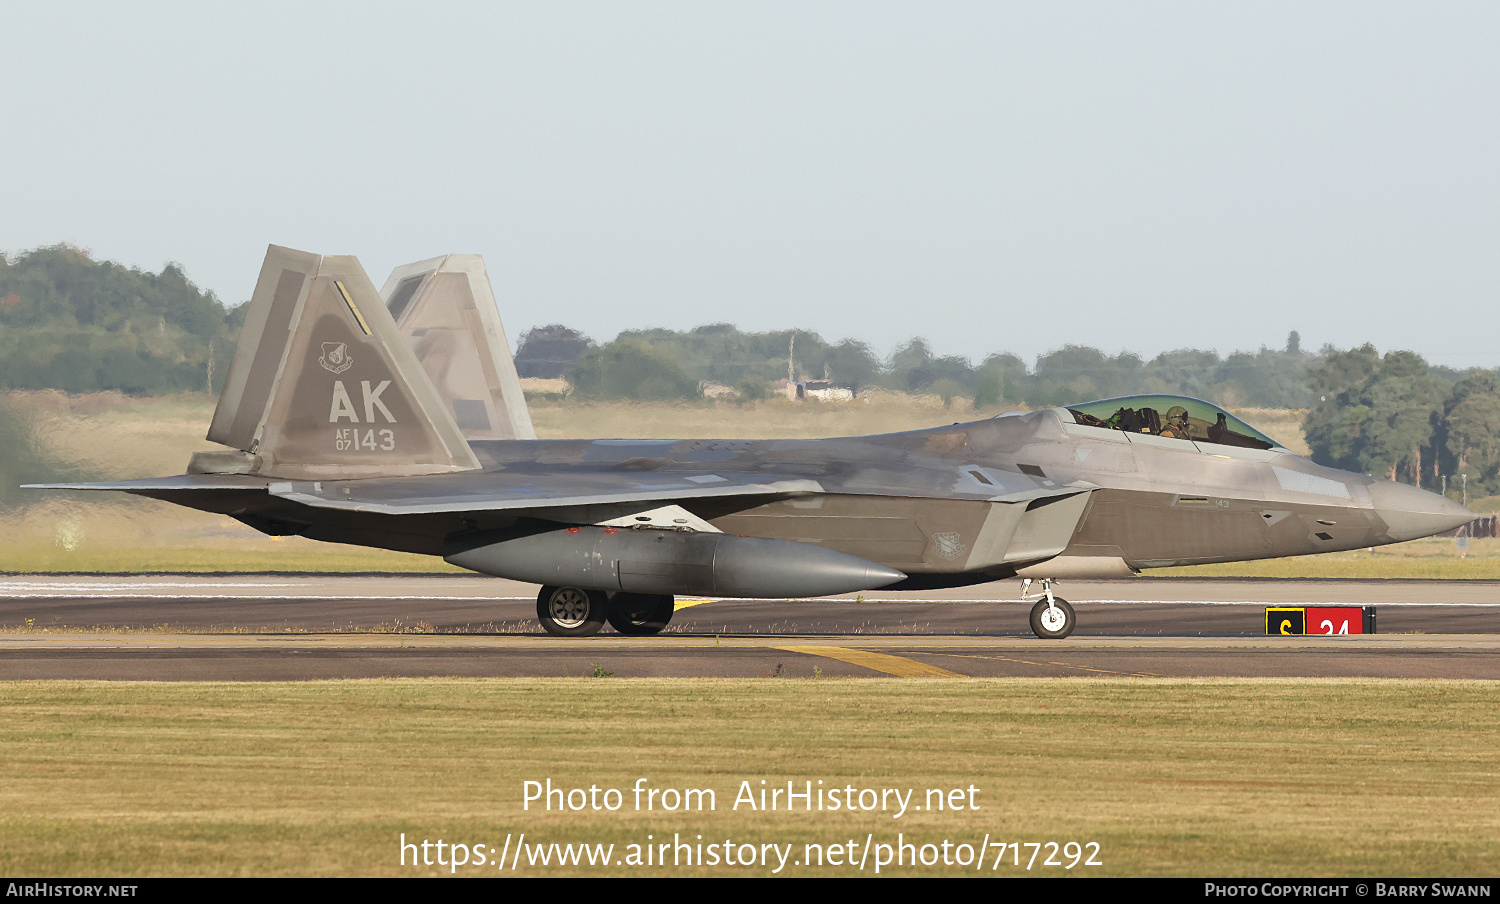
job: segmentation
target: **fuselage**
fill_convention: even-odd
[[[1454,502],[1416,488],[1322,466],[1280,447],[1257,449],[1080,425],[1063,408],[898,434],[823,440],[606,442],[558,443],[551,456],[575,461],[657,472],[700,470],[705,473],[758,471],[815,481],[823,491],[745,507],[723,500],[685,505],[726,533],[813,543],[864,557],[912,574],[1015,571],[985,552],[984,532],[1002,487],[1016,476],[1031,478],[1044,486],[1087,493],[1087,502],[1062,555],[1071,573],[1121,574],[1135,569],[1318,553],[1374,546],[1426,536],[1468,522],[1474,514]],[[520,449],[494,448],[491,453],[531,456]]]
[[[674,502],[692,518],[726,534],[807,543],[860,557],[910,574],[916,587],[948,574],[957,582],[991,580],[1019,573],[1050,577],[1122,575],[1144,568],[1308,554],[1380,545],[1437,533],[1470,521],[1474,514],[1451,500],[1408,486],[1324,467],[1273,444],[1254,448],[1085,424],[1068,409],[1050,409],[910,432],[817,440],[616,440],[482,441],[471,444],[483,471],[463,477],[466,485],[526,486],[532,481],[703,486],[746,480],[795,489],[758,495],[683,498]],[[447,539],[465,532],[502,529],[537,518],[593,524],[598,511],[499,510],[400,515],[315,508],[251,489],[210,494],[149,493],[175,502],[231,514],[262,529],[333,541],[441,555]],[[330,497],[367,491],[372,484],[416,479],[456,481],[456,477],[323,481],[319,490]]]

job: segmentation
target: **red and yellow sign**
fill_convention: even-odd
[[[1361,607],[1267,607],[1266,612],[1266,635],[1317,635],[1326,636],[1376,633],[1376,611],[1374,606]]]

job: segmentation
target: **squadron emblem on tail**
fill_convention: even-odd
[[[353,365],[353,359],[347,348],[347,344],[343,342],[322,342],[323,353],[319,360],[319,364],[326,370],[334,374],[340,374]]]

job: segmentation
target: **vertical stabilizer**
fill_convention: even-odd
[[[453,254],[399,267],[391,273],[381,293],[390,315],[409,342],[429,380],[438,391],[466,440],[536,439],[485,266],[480,256]]]
[[[427,474],[473,469],[479,466],[447,408],[355,257],[318,256],[274,246],[270,247],[208,438],[253,455],[252,473],[281,477],[326,479]]]
[[[316,276],[321,258],[317,255],[272,245],[268,249],[247,313],[234,356],[206,439],[249,452],[255,444],[288,347],[293,320],[303,301],[308,283]]]

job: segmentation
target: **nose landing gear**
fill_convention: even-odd
[[[1060,639],[1068,637],[1073,631],[1076,625],[1076,617],[1073,607],[1065,600],[1054,595],[1052,591],[1053,579],[1042,579],[1042,597],[1030,611],[1030,625],[1033,631],[1041,639]],[[1022,583],[1021,594],[1023,601],[1031,599],[1027,592],[1034,579],[1024,578]]]

